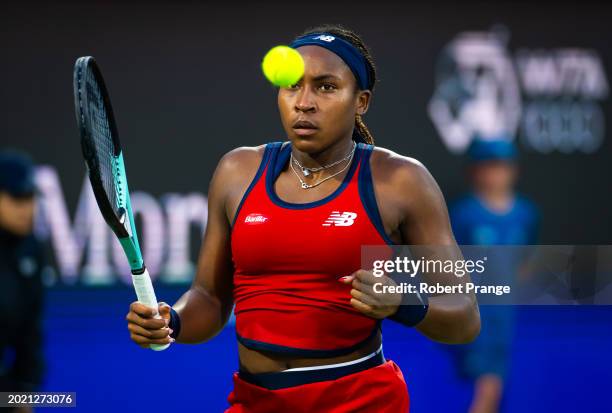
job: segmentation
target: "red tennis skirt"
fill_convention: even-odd
[[[311,413],[315,412],[328,413],[405,413],[409,411],[409,396],[402,372],[394,362],[389,360],[378,366],[344,376],[334,380],[323,381],[272,390],[250,383],[241,378],[237,372],[233,375],[234,389],[228,397],[229,407],[224,413]]]

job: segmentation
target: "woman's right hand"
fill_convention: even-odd
[[[170,316],[170,306],[163,302],[158,303],[158,310],[161,318],[154,318],[154,314],[152,309],[137,301],[130,304],[130,309],[126,317],[131,340],[143,348],[148,348],[152,344],[159,344],[163,345],[176,341],[169,336],[173,331],[169,328]]]

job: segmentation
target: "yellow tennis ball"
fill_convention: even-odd
[[[287,87],[296,83],[301,79],[304,74],[304,62],[299,52],[287,46],[276,46],[269,51],[265,56],[262,62],[262,69],[265,76],[274,85],[282,87]]]

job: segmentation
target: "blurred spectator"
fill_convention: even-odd
[[[516,193],[515,186],[518,172],[516,148],[505,138],[497,140],[475,140],[468,149],[469,165],[469,177],[471,192],[453,204],[449,210],[454,234],[459,245],[527,245],[536,243],[537,223],[536,209],[530,201]],[[514,312],[512,307],[499,305],[481,306],[481,333],[475,342],[468,345],[451,348],[460,373],[474,383],[474,393],[469,413],[492,413],[500,411],[504,387],[507,375],[514,328]],[[516,277],[517,268],[487,268],[488,273],[512,274]],[[505,261],[511,266],[519,261],[509,259]],[[505,255],[512,255],[509,250]]]
[[[34,167],[29,158],[24,155],[15,152],[1,151],[0,156],[0,391],[35,391],[41,383],[43,371],[41,325],[43,290],[41,279],[41,270],[43,266],[43,255],[42,248],[32,234],[35,205]],[[22,409],[17,412],[29,412],[29,408]]]

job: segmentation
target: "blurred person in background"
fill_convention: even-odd
[[[515,187],[518,175],[517,150],[507,137],[503,136],[493,140],[485,140],[477,137],[468,149],[468,179],[471,186],[470,192],[450,206],[449,211],[454,234],[459,245],[527,245],[536,243],[538,220],[536,207],[529,200],[517,193]],[[506,305],[490,305],[480,307],[482,327],[480,336],[472,344],[456,346],[450,350],[454,356],[457,368],[461,375],[474,383],[474,392],[469,413],[492,413],[500,411],[507,374],[514,328],[514,309]],[[515,268],[510,272],[515,277],[518,270],[517,261],[508,256],[507,265]],[[509,268],[505,267],[500,272],[487,267],[487,272],[508,274]],[[503,285],[510,280],[494,280]],[[511,255],[511,251],[503,251],[504,256]]]
[[[43,372],[41,319],[43,304],[43,288],[41,278],[41,270],[43,266],[43,252],[41,246],[32,234],[35,209],[35,194],[34,167],[31,160],[26,156],[16,152],[0,151],[0,351],[0,391],[12,392],[35,391],[41,383]],[[14,412],[32,412],[30,407],[20,407]]]

